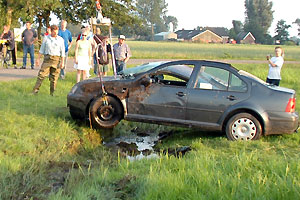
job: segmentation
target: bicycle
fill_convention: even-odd
[[[0,44],[2,44],[2,51],[0,53],[0,66],[4,68],[5,65],[7,69],[10,65],[9,61],[11,60],[11,51],[13,51],[9,49],[9,44],[8,46],[9,40],[3,39],[1,41],[0,39]]]

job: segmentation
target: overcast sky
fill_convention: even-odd
[[[171,15],[176,17],[178,21],[178,29],[193,29],[199,26],[221,27],[232,28],[232,20],[238,20],[244,22],[245,18],[245,11],[244,0],[165,0],[168,4],[168,11],[167,15]],[[298,32],[297,31],[297,26],[291,23],[295,21],[295,19],[300,18],[300,0],[272,0],[273,4],[274,18],[272,25],[269,30],[269,34],[273,36],[275,35],[275,30],[277,22],[282,19],[286,21],[286,24],[293,26],[289,29],[290,36],[296,36]]]

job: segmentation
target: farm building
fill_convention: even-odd
[[[237,36],[237,42],[241,44],[255,44],[255,37],[250,33],[252,32],[240,32]]]
[[[222,43],[228,43],[229,37],[229,33],[228,29],[227,29],[223,27],[205,27],[206,30],[210,30],[212,32],[216,34],[222,38]]]
[[[170,40],[177,40],[177,34],[173,32],[162,32],[154,35],[154,39],[155,41]]]
[[[180,30],[175,32],[177,35],[178,39],[182,39],[186,41],[190,41],[197,42],[195,41],[206,43],[227,43],[229,36],[225,28],[219,28],[207,27],[205,28],[201,28],[198,30]]]

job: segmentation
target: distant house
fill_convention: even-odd
[[[241,44],[255,44],[255,37],[250,33],[252,32],[240,32],[237,36],[237,42]]]
[[[170,40],[177,40],[177,34],[173,32],[162,32],[154,35],[154,39],[155,41]]]
[[[224,43],[228,43],[229,37],[229,33],[228,29],[227,29],[223,27],[205,27],[206,30],[209,30],[221,37],[222,37],[222,42]]]
[[[225,28],[219,28],[207,27],[205,28],[201,28],[198,30],[181,30],[174,32],[176,33],[179,40],[191,41],[196,42],[196,41],[206,43],[227,43],[229,38],[229,34],[227,33]]]

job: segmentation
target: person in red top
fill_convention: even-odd
[[[44,35],[45,36],[47,36],[51,34],[51,28],[52,27],[48,26]]]

